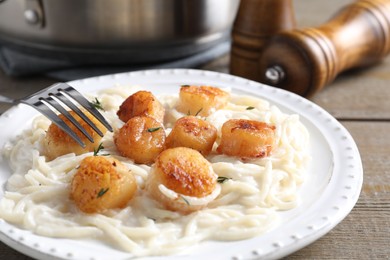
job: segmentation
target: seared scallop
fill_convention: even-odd
[[[204,207],[218,196],[220,191],[220,187],[217,183],[217,176],[214,172],[209,162],[197,151],[190,148],[182,147],[178,147],[165,150],[158,156],[155,163],[152,167],[151,171],[146,182],[146,188],[151,197],[158,201],[165,207],[170,210],[181,212],[186,214]]]
[[[102,137],[99,135],[83,120],[73,111],[68,111],[80,124],[93,139],[94,141],[93,143],[88,140],[66,117],[61,114],[59,116],[78,136],[86,145],[86,148],[81,147],[77,142],[61,129],[53,123],[48,128],[46,135],[44,139],[44,153],[49,160],[51,160],[59,156],[70,153],[74,153],[78,155],[88,152],[94,151],[99,145]],[[83,111],[92,122],[100,129],[102,133],[106,133],[107,129],[94,117],[87,111]]]
[[[275,141],[275,126],[267,124],[268,123],[253,120],[239,119],[231,119],[224,123],[221,129],[222,134],[220,143],[217,149],[217,152],[231,156],[235,156],[243,158],[259,158],[269,156],[273,148]]]
[[[136,163],[143,164],[148,164],[153,163],[158,154],[163,150],[166,137],[165,131],[163,125],[154,118],[146,116],[137,116],[128,120],[114,135],[114,142],[120,154],[131,159]]]
[[[126,122],[131,118],[135,116],[147,116],[155,118],[158,121],[162,123],[164,119],[165,110],[162,104],[158,100],[151,92],[147,91],[138,91],[130,96],[121,104],[119,109],[117,113],[118,117],[124,122]]]
[[[181,147],[188,147],[199,151],[202,155],[207,156],[210,152],[217,137],[217,129],[213,125],[206,121],[202,119],[198,118],[194,116],[185,116],[176,121],[171,131],[166,140],[166,148]]]
[[[98,213],[103,212],[108,209],[119,208],[125,207],[135,194],[137,190],[137,186],[135,178],[130,170],[125,167],[121,162],[113,158],[102,156],[91,156],[83,159],[80,164],[71,182],[71,198],[80,210],[86,213]]]
[[[188,115],[192,115],[207,116],[216,111],[225,107],[229,99],[230,95],[226,92],[216,87],[208,86],[195,86],[185,85],[180,88],[179,101],[177,106],[177,110]]]

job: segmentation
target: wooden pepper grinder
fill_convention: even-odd
[[[340,11],[328,22],[317,28],[296,29],[279,33],[270,41],[259,59],[258,74],[261,82],[292,91],[303,96],[310,96],[332,81],[339,73],[348,69],[364,66],[377,62],[390,52],[390,0],[360,0],[347,6]]]
[[[292,5],[292,0],[241,0],[238,12],[233,26],[232,37],[232,42],[230,68],[230,72],[235,75],[241,76],[253,80],[258,81],[262,78],[259,72],[259,61],[262,51],[272,36],[281,31],[293,29],[296,23]]]

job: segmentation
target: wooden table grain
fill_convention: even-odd
[[[361,70],[351,71],[341,75],[327,87],[310,99],[330,113],[344,125],[351,134],[356,142],[363,161],[364,177],[362,192],[356,205],[349,215],[329,233],[310,245],[290,255],[285,259],[390,259],[390,133],[390,57],[386,57],[380,64]],[[315,0],[294,0],[297,21],[299,26],[315,26],[324,22],[342,6],[352,1],[346,0],[329,0],[325,1]],[[35,91],[54,82],[54,79],[44,77],[10,78],[0,71],[0,93],[13,97],[22,96]],[[201,69],[223,72],[228,72],[229,55],[226,55],[205,65]],[[16,260],[21,259],[31,259],[8,247],[0,242],[0,259]],[[5,110],[8,106],[0,105],[0,113]]]

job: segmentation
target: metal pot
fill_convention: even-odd
[[[179,58],[197,53],[227,39],[230,35],[230,31],[240,0],[117,0],[113,1],[101,0],[0,0],[0,43],[24,51],[46,56],[56,56],[76,62],[84,63],[105,63],[144,62],[159,61]]]

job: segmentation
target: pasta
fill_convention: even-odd
[[[152,166],[135,163],[118,152],[114,143],[114,133],[107,132],[101,141],[104,147],[100,153],[107,154],[120,161],[131,170],[135,177],[138,189],[135,195],[125,208],[117,209],[110,209],[102,213],[88,214],[81,212],[69,196],[71,182],[78,166],[83,159],[94,154],[90,152],[83,154],[66,154],[48,162],[42,154],[44,134],[50,123],[46,118],[40,115],[33,119],[32,125],[13,141],[4,147],[3,154],[8,160],[13,173],[7,182],[4,196],[0,201],[0,218],[43,236],[77,239],[90,238],[101,240],[120,250],[126,251],[136,256],[173,254],[185,250],[189,250],[202,241],[207,240],[233,241],[251,238],[259,235],[276,226],[279,220],[278,211],[293,209],[299,204],[298,189],[304,180],[310,159],[309,148],[309,134],[297,115],[289,115],[262,99],[230,93],[230,98],[225,108],[217,110],[202,118],[217,128],[217,140],[207,158],[218,177],[217,190],[205,199],[211,200],[206,208],[187,214],[167,210],[149,196],[145,190],[145,184]],[[259,120],[275,126],[275,147],[270,156],[248,160],[216,153],[217,144],[221,137],[221,127],[228,119],[240,119]],[[132,86],[120,86],[104,90],[91,97],[99,99],[106,111],[102,112],[116,131],[124,124],[116,114],[120,105],[129,94],[137,92],[139,88]],[[178,95],[157,95],[166,112],[164,126],[167,136],[178,119],[186,114],[176,110]],[[168,196],[178,196],[160,184],[159,189]]]

